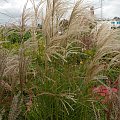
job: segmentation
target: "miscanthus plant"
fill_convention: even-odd
[[[1,89],[0,98],[0,107],[1,111],[0,115],[3,120],[15,120],[19,119],[38,120],[101,120],[112,119],[116,120],[120,117],[117,111],[119,111],[119,107],[114,107],[119,105],[119,100],[116,98],[119,98],[115,92],[113,96],[110,82],[114,82],[118,78],[120,69],[119,67],[120,61],[120,44],[119,35],[116,30],[112,30],[105,24],[98,26],[93,15],[91,13],[88,6],[86,6],[82,0],[78,0],[75,4],[71,4],[69,1],[63,0],[41,0],[37,5],[34,0],[26,1],[31,2],[33,6],[31,9],[27,9],[27,3],[25,4],[19,25],[12,25],[11,29],[5,30],[5,36],[1,35],[0,48],[0,91]],[[111,91],[109,102],[115,103],[115,100],[117,104],[102,103],[103,99],[102,97],[96,98],[94,93],[93,88],[100,85],[103,85]],[[6,36],[14,32],[14,31],[18,34],[20,38],[19,43],[12,45],[8,48],[9,40]],[[30,37],[26,40],[24,39],[26,32],[30,32]],[[41,28],[39,28],[38,23],[41,22],[42,24]],[[110,70],[115,70],[115,76]]]

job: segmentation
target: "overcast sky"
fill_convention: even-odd
[[[15,17],[16,19],[20,17],[22,10],[22,9],[24,5],[26,0],[0,0],[0,12],[2,13],[6,13],[4,14],[0,14],[0,23],[4,23],[12,21]],[[116,16],[120,17],[120,0],[103,0],[103,17],[106,18],[112,18]],[[97,17],[100,17],[100,6],[100,0],[88,0],[86,0],[90,2],[91,1],[91,5],[92,3],[95,7],[95,8],[99,8],[97,9],[96,9],[95,13]],[[14,17],[10,19],[11,18],[9,16]],[[30,3],[28,6],[30,7]],[[75,0],[70,0],[73,1]],[[6,16],[7,14],[8,16]]]

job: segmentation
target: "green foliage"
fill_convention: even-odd
[[[116,67],[112,67],[107,71],[107,75],[111,80],[111,82],[113,82],[118,79],[118,77],[120,73],[120,67],[118,66]]]
[[[7,31],[9,32],[6,34],[8,34],[6,38],[6,40],[10,42],[12,44],[21,43],[22,40],[25,41],[29,39],[30,37],[31,39],[31,35],[30,31],[26,31],[23,35],[23,37],[20,33],[20,31],[13,29]]]
[[[21,39],[20,35],[14,32],[15,33],[12,33],[7,37],[8,41],[11,41],[9,42],[13,44],[17,42],[18,44],[21,40]]]
[[[26,41],[30,38],[31,38],[31,34],[30,31],[29,31],[25,32],[25,33],[23,37],[23,40]]]
[[[33,89],[34,96],[33,97],[33,103],[30,110],[26,115],[26,119],[31,120],[33,119],[40,120],[87,120],[91,119],[93,120],[95,119],[95,115],[92,104],[95,98],[91,99],[92,96],[91,93],[91,88],[93,85],[93,83],[90,83],[90,84],[86,86],[84,82],[84,80],[87,62],[89,62],[91,57],[94,55],[94,50],[87,50],[83,52],[80,52],[80,54],[74,54],[70,55],[67,59],[67,62],[65,62],[58,57],[59,58],[51,58],[52,62],[48,62],[47,70],[46,72],[44,60],[42,57],[44,52],[44,48],[40,41],[39,48],[40,53],[35,56],[37,58],[35,62],[34,60],[32,68],[35,69],[37,68],[38,73],[34,79],[34,83],[32,79],[31,84],[32,86],[36,86]],[[104,111],[102,111],[103,107],[100,103],[96,101],[95,103],[94,103],[96,107],[96,111],[98,112],[97,109],[99,109],[100,114],[104,114]],[[81,60],[79,64],[77,60]]]

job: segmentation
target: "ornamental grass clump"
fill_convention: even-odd
[[[110,102],[115,103],[116,100],[119,105],[117,98],[120,94],[117,94],[118,88],[115,89],[116,91],[113,90],[114,86],[110,85],[108,81],[115,82],[120,73],[120,67],[119,69],[120,59],[120,44],[119,35],[116,30],[111,30],[108,26],[104,24],[98,27],[95,17],[91,13],[89,9],[90,7],[84,4],[83,0],[77,0],[76,4],[72,4],[68,1],[64,0],[40,0],[38,4],[33,0],[29,0],[25,5],[23,11],[20,24],[12,26],[17,33],[20,38],[19,42],[17,43],[0,42],[1,46],[0,67],[0,88],[2,91],[0,95],[1,96],[0,101],[1,102],[0,109],[5,111],[3,117],[5,119],[26,119],[31,120],[35,119],[40,120],[92,120],[116,119],[120,116],[114,106],[117,104],[102,104],[104,99],[101,92],[108,92],[106,93],[110,98]],[[32,8],[27,9],[27,3],[32,2]],[[25,38],[25,34],[29,32],[30,36]],[[114,98],[111,97],[113,93],[116,94]],[[7,31],[11,36],[11,30]],[[10,41],[7,37],[5,41]],[[99,89],[103,89],[100,92]],[[96,94],[98,98],[96,100]],[[9,104],[6,103],[9,101]],[[108,110],[111,108],[111,111]]]

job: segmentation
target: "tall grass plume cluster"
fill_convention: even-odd
[[[1,26],[0,31],[0,102],[0,120],[120,120],[120,96],[119,92],[120,82],[120,34],[119,30],[115,30],[109,29],[109,26],[105,24],[99,26],[94,15],[90,11],[90,6],[85,4],[83,0],[78,0],[73,5],[70,1],[62,0],[41,0],[37,3],[33,0],[27,0],[22,13],[19,24],[11,24],[8,26]],[[32,8],[27,7],[28,2],[32,3]]]

